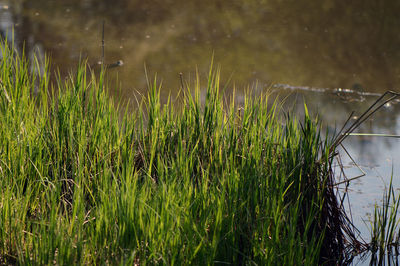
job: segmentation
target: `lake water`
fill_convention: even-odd
[[[298,101],[300,108],[304,99],[312,111],[331,127],[341,127],[352,111],[358,116],[386,90],[397,90],[400,85],[400,2],[373,0],[335,1],[331,0],[317,1],[240,0],[236,1],[210,0],[199,1],[167,0],[142,1],[136,0],[34,0],[0,0],[0,32],[4,37],[14,29],[15,44],[20,51],[24,45],[26,53],[31,57],[34,52],[41,58],[46,51],[51,57],[52,65],[59,68],[62,76],[75,67],[80,58],[86,58],[95,69],[102,58],[102,25],[105,20],[105,63],[112,64],[121,59],[124,65],[109,70],[110,74],[118,78],[122,96],[127,99],[132,98],[135,91],[146,92],[146,82],[144,68],[148,69],[151,77],[156,73],[163,82],[162,95],[176,94],[180,86],[179,73],[189,82],[195,78],[197,68],[201,78],[206,78],[212,57],[222,71],[222,83],[238,89],[249,86],[259,90],[269,89],[284,95],[290,95],[287,101],[288,106]],[[343,144],[366,175],[352,182],[349,188],[349,195],[354,222],[361,231],[364,238],[368,239],[369,233],[364,223],[372,212],[374,204],[381,200],[384,188],[393,173],[395,187],[400,188],[399,170],[400,162],[400,138],[350,136]],[[396,101],[388,104],[360,127],[359,132],[367,133],[400,134],[400,106]],[[342,150],[342,158],[348,178],[359,175],[360,171]],[[358,93],[343,93],[347,89],[352,89]]]

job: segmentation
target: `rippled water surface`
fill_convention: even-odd
[[[326,125],[340,127],[354,110],[357,117],[386,90],[397,90],[400,85],[400,15],[400,2],[373,0],[335,1],[331,0],[317,1],[240,0],[236,1],[210,0],[201,1],[165,0],[144,1],[134,0],[37,0],[33,1],[17,0],[0,0],[0,32],[2,36],[10,36],[13,29],[16,46],[20,52],[25,47],[26,55],[31,56],[35,53],[43,60],[44,53],[51,55],[52,65],[64,75],[76,66],[80,58],[86,58],[95,70],[102,57],[102,25],[105,20],[105,62],[112,65],[119,60],[121,66],[110,69],[110,75],[117,78],[123,98],[132,98],[135,91],[146,92],[145,65],[152,77],[155,73],[163,82],[163,95],[176,94],[180,86],[179,72],[187,82],[193,81],[197,69],[202,79],[206,77],[211,59],[221,67],[222,82],[229,90],[235,86],[240,96],[242,87],[253,86],[258,91],[268,88],[283,95],[291,94],[286,102],[288,106],[305,100],[312,112],[319,115]],[[393,172],[395,186],[399,188],[400,138],[350,136],[343,144],[366,175],[352,182],[349,195],[354,221],[368,239],[368,234],[364,223],[372,212],[374,204],[381,199],[384,187]],[[399,117],[400,105],[395,101],[386,105],[360,128],[358,132],[400,135]],[[360,171],[346,154],[341,152],[346,173],[349,178],[359,175]]]

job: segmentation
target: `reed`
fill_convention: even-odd
[[[192,88],[185,87],[183,104],[176,106],[170,98],[165,105],[160,102],[160,88],[155,82],[150,86],[148,95],[134,111],[123,111],[109,96],[103,73],[96,77],[82,63],[68,80],[50,83],[47,70],[40,78],[30,75],[27,61],[2,42],[0,68],[0,263],[11,264],[190,264],[205,265],[214,264],[313,265],[324,262],[335,263],[345,258],[345,242],[353,239],[346,227],[345,213],[338,204],[333,189],[331,139],[322,140],[318,123],[307,114],[300,122],[291,116],[282,119],[278,112],[279,103],[267,104],[268,95],[255,98],[247,97],[239,111],[234,95],[225,108],[220,93],[218,71],[210,70],[204,104],[200,100],[200,81]]]
[[[398,260],[400,241],[398,212],[400,201],[400,195],[396,195],[392,182],[393,177],[392,175],[389,185],[385,190],[382,200],[382,205],[375,204],[374,216],[371,222],[371,242],[368,249],[370,253],[371,259],[370,261],[371,265],[383,265],[387,263],[389,264]]]

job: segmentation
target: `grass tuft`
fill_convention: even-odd
[[[211,70],[207,83],[205,103],[200,102],[200,81],[192,88],[185,87],[184,104],[177,107],[169,100],[164,106],[160,100],[160,87],[155,82],[150,86],[148,96],[135,111],[122,114],[108,94],[103,74],[96,78],[82,63],[68,80],[50,84],[47,69],[40,78],[29,74],[28,62],[3,43],[0,47],[3,56],[0,65],[0,263],[13,264],[191,264],[204,265],[214,264],[311,265],[342,260],[346,256],[344,242],[353,240],[345,226],[347,222],[344,212],[338,204],[333,190],[332,155],[332,140],[322,140],[318,123],[306,113],[301,123],[291,116],[279,118],[277,104],[267,105],[268,95],[255,98],[247,96],[239,110],[233,98],[225,109],[220,92],[218,71]]]

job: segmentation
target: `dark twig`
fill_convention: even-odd
[[[399,93],[392,91],[387,91],[378,98],[361,116],[343,133],[337,136],[331,148],[331,153],[343,142],[345,138],[346,138],[357,128],[377,111],[381,108],[387,103],[391,101],[400,96],[400,93]],[[387,95],[392,95],[391,97],[380,104],[378,103]],[[348,119],[346,122],[347,123]]]
[[[349,157],[356,167],[360,170],[362,174],[359,175],[351,178],[345,178],[347,179],[334,184],[333,186],[336,186],[345,183],[347,183],[353,180],[357,179],[366,175],[365,171],[363,171],[363,170],[355,161],[347,150],[342,143],[340,145],[343,149],[345,152]],[[343,169],[342,170],[343,172]]]
[[[105,20],[103,20],[102,27],[102,56],[101,60],[102,64],[102,69],[104,68],[105,60],[105,39],[104,35],[105,31]]]

